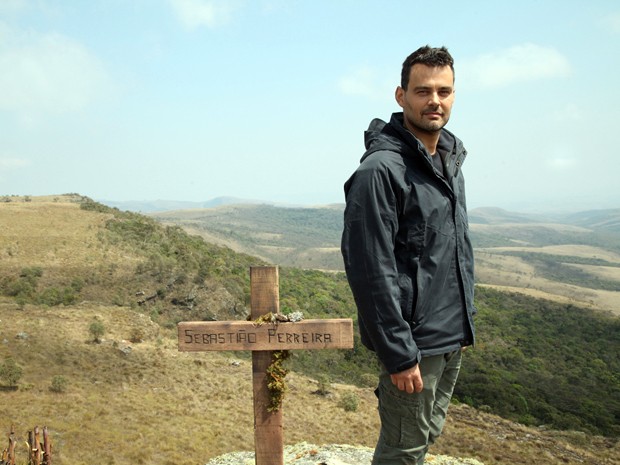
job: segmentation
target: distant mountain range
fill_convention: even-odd
[[[577,226],[592,229],[620,232],[620,208],[613,209],[590,210],[573,213],[524,213],[509,211],[496,207],[481,207],[469,210],[469,220],[471,224],[517,224],[556,223]],[[324,207],[329,207],[335,215],[339,215],[338,211],[344,211],[344,204],[333,204],[321,206],[308,206],[280,203],[256,199],[248,199],[230,196],[222,196],[201,202],[189,201],[163,200],[125,201],[97,200],[103,204],[124,211],[130,211],[147,214],[187,210],[210,209],[224,206],[243,205],[264,205],[285,208],[303,208],[314,209]]]
[[[258,205],[262,204],[286,207],[287,206],[298,206],[253,199],[249,199],[227,196],[223,196],[200,202],[189,201],[159,200],[129,201],[97,200],[99,202],[110,207],[116,208],[123,211],[129,211],[147,214],[156,212],[213,208],[225,205]]]

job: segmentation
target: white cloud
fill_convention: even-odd
[[[59,113],[79,110],[109,91],[111,87],[109,79],[102,63],[81,44],[60,34],[39,34],[32,32],[23,32],[0,25],[0,109],[17,112],[22,118],[29,119],[41,113]]]
[[[346,95],[357,95],[375,99],[385,99],[395,89],[395,85],[392,87],[386,80],[382,80],[378,77],[376,72],[372,69],[368,67],[361,67],[347,75],[340,78],[338,82],[339,89]]]
[[[210,28],[218,26],[229,21],[232,14],[236,8],[236,2],[219,0],[168,0],[178,18],[186,28],[193,30],[203,26]]]
[[[518,83],[543,79],[565,77],[570,74],[571,68],[567,59],[558,51],[552,47],[547,47],[530,43],[526,43],[495,52],[481,55],[474,59],[461,62],[457,74],[457,79],[462,79],[465,87],[484,88],[499,88]]]

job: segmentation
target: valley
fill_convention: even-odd
[[[548,218],[537,215],[526,215],[490,208],[473,210],[470,214],[470,229],[476,256],[476,280],[479,285],[523,293],[534,297],[569,303],[620,314],[620,230],[618,225],[619,210],[610,210],[607,214],[588,212],[578,215]],[[259,257],[270,263],[286,266],[336,271],[343,271],[339,242],[342,229],[343,205],[332,205],[321,208],[288,208],[265,205],[246,204],[242,205],[224,205],[212,208],[150,213],[151,216],[166,224],[181,226],[190,233],[240,252]],[[584,218],[595,218],[590,228],[584,226]]]

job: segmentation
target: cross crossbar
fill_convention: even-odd
[[[352,319],[314,319],[295,322],[256,323],[251,321],[199,322],[182,322],[178,324],[179,342],[179,350],[184,351],[259,350],[322,349],[339,349],[352,347]]]

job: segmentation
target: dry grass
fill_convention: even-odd
[[[0,235],[0,259],[2,263],[1,271],[5,274],[12,274],[26,267],[41,267],[47,270],[41,281],[43,287],[59,283],[53,281],[65,281],[66,285],[74,277],[84,278],[113,273],[119,276],[132,273],[141,258],[131,254],[117,246],[106,243],[102,231],[106,222],[110,219],[109,215],[81,210],[78,203],[65,196],[50,197],[34,197],[28,202],[17,200],[7,203],[0,203],[0,223],[2,227]]]
[[[198,464],[223,453],[253,448],[251,380],[250,361],[234,359],[230,354],[206,353],[190,354],[178,352],[173,333],[163,331],[146,316],[126,308],[89,305],[51,309],[29,306],[22,310],[5,301],[0,308],[0,359],[12,355],[25,370],[18,392],[0,392],[3,413],[0,428],[7,431],[13,422],[18,432],[23,433],[35,425],[48,425],[55,448],[55,463],[77,465],[93,463],[94,458],[102,464]],[[604,457],[614,451],[601,439],[563,441],[554,434],[520,426],[464,406],[453,406],[445,434],[433,452],[476,457],[488,464],[525,463],[549,464],[556,463],[620,463]],[[283,406],[286,444],[306,441],[318,444],[337,443],[373,446],[379,429],[373,390],[333,384],[327,396],[316,395],[317,382],[292,372],[287,378],[289,390]],[[103,322],[107,330],[101,345],[89,341],[88,324],[96,318]],[[133,350],[127,356],[119,350],[137,326],[146,334],[145,342],[132,345]],[[356,412],[345,412],[339,405],[340,396],[352,390],[361,399]],[[54,375],[63,375],[70,382],[64,395],[48,390]],[[26,340],[14,337],[21,332],[29,334]]]
[[[598,247],[582,245],[567,244],[565,245],[557,245],[538,247],[505,247],[485,248],[477,249],[483,252],[489,252],[493,253],[504,252],[532,252],[563,256],[572,256],[591,259],[599,259],[614,263],[620,264],[620,255],[611,251],[605,250]]]
[[[620,282],[620,267],[607,266],[585,265],[567,264],[567,265],[575,268],[585,273],[589,274],[593,276],[612,281],[616,281]]]
[[[476,251],[476,278],[480,285],[521,293],[535,297],[600,310],[608,311],[620,316],[620,292],[595,289],[560,282],[547,279],[541,276],[536,272],[535,268],[520,257],[500,254],[507,251],[519,251],[543,253],[564,256],[570,255],[588,258],[600,258],[615,263],[620,263],[620,257],[610,252],[592,247],[567,245],[567,246],[512,248],[506,247],[481,249]],[[575,267],[592,275],[620,282],[620,268],[590,265],[574,265]]]
[[[32,266],[40,265],[69,267],[82,266],[90,261],[101,261],[104,257],[104,251],[98,249],[97,232],[107,217],[100,214],[86,214],[74,203],[37,202],[29,203],[11,202],[0,206],[0,222],[3,226],[0,238],[0,252],[4,266],[22,266],[26,263]]]

